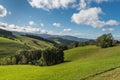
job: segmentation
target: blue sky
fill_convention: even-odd
[[[7,30],[24,32],[39,33],[44,33],[56,35],[70,35],[85,38],[95,38],[102,34],[107,33],[112,33],[115,39],[120,39],[120,14],[120,1],[118,0],[0,0],[0,25],[4,25],[8,27],[6,27],[0,26],[0,28],[7,29]]]

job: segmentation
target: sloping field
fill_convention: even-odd
[[[90,78],[88,77],[97,73],[104,72],[106,70],[120,66],[120,46],[114,47],[103,49],[99,48],[95,46],[87,46],[85,47],[80,47],[72,49],[65,51],[65,60],[66,62],[61,64],[52,66],[44,67],[35,66],[27,65],[16,65],[4,66],[0,66],[0,80],[82,80]]]
[[[23,49],[43,49],[53,47],[53,43],[52,45],[51,43],[40,40],[35,39],[27,37],[21,36],[16,36],[18,37],[14,40],[6,38],[0,37],[0,57],[2,57],[10,55],[14,55],[16,52],[17,51]]]
[[[37,49],[43,49],[53,47],[53,44],[46,41],[36,39],[28,37],[22,36],[18,36],[17,39],[23,44],[30,47],[30,48]]]
[[[17,50],[22,49],[28,49],[28,47],[22,44],[21,43],[14,40],[9,39],[1,37],[0,38],[0,57],[4,57],[3,56],[15,54]]]

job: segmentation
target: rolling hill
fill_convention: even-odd
[[[59,45],[67,46],[74,42],[74,41],[69,40],[60,38],[49,37],[51,38],[47,38],[47,39],[55,42]]]
[[[30,48],[17,41],[10,39],[2,37],[0,37],[0,57],[6,56],[7,54],[7,56],[10,55],[15,54],[17,50],[22,49],[28,49]]]
[[[0,29],[0,36],[9,38],[13,38],[14,37],[12,33],[12,32],[2,29]]]
[[[2,75],[0,78],[0,80],[7,80],[5,79],[11,80],[15,79],[16,80],[56,80],[105,80],[103,79],[108,80],[112,79],[116,80],[120,79],[119,77],[120,65],[120,46],[113,47],[102,49],[98,47],[94,46],[86,46],[82,47],[79,47],[67,50],[64,51],[64,58],[65,62],[64,63],[52,66],[47,66],[43,67],[28,65],[14,65],[4,66],[0,66],[0,75]],[[14,35],[10,33],[12,32],[4,31],[1,33],[0,42],[0,58],[2,58],[6,56],[13,55],[19,50],[24,49],[28,50],[29,49],[44,49],[52,47],[57,43],[58,44],[67,45],[73,42],[73,41],[67,39],[59,38],[49,38],[47,39],[33,35],[27,35],[19,36],[21,35],[14,36]],[[117,78],[112,78],[115,76]]]
[[[88,46],[84,47],[78,47],[73,49],[67,50],[65,52],[65,62],[61,64],[52,66],[41,67],[37,66],[25,65],[18,65],[0,66],[0,76],[1,74],[0,80],[7,80],[5,79],[11,80],[15,79],[16,80],[50,80],[92,80],[94,79],[90,79],[90,77],[99,73],[103,72],[112,68],[115,68],[120,66],[120,46],[113,47],[102,49],[98,47],[94,46]],[[109,78],[108,78],[104,80],[109,80]],[[100,80],[102,79],[97,79]],[[114,79],[117,80],[119,79]]]
[[[25,50],[30,49],[43,49],[47,48],[54,47],[52,43],[40,40],[36,39],[23,36],[16,36],[16,39],[14,40],[8,38],[0,37],[0,57],[11,55],[16,53],[16,51],[23,49],[27,49]]]
[[[33,37],[33,38],[29,36],[19,36],[21,35],[17,36],[13,35],[12,32],[0,29],[0,58],[5,56],[14,55],[18,50],[25,49],[25,50],[32,49],[44,49],[54,47],[55,42],[54,44],[51,40],[51,43],[49,40],[39,37],[38,36],[39,39]]]

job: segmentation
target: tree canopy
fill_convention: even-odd
[[[101,48],[105,48],[114,46],[113,43],[114,40],[112,34],[110,33],[108,34],[104,34],[97,38],[96,43],[97,41],[97,46],[100,46]]]

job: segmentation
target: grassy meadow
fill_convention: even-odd
[[[18,50],[25,49],[43,49],[53,47],[53,44],[40,40],[35,39],[23,36],[17,36],[15,40],[10,39],[2,37],[0,37],[0,58],[5,56],[14,55]]]
[[[28,49],[28,47],[17,41],[6,38],[0,37],[0,57],[3,57],[7,55],[11,55],[15,54],[17,50],[22,49]]]
[[[41,67],[37,66],[27,65],[14,65],[4,66],[0,66],[0,80],[82,80],[87,77],[91,75],[93,75],[97,73],[102,72],[106,70],[120,66],[120,46],[113,47],[107,48],[102,49],[95,46],[87,46],[85,47],[79,47],[68,50],[65,51],[65,61],[64,63],[52,66]],[[100,78],[96,79],[94,80],[103,80],[105,79]],[[93,78],[88,78],[85,80],[93,80]],[[106,79],[105,80],[109,80],[110,79]],[[118,80],[117,78],[116,80]]]
[[[102,74],[98,75],[97,76],[88,78],[88,80],[120,80],[120,68],[116,68],[115,70],[109,71]]]

